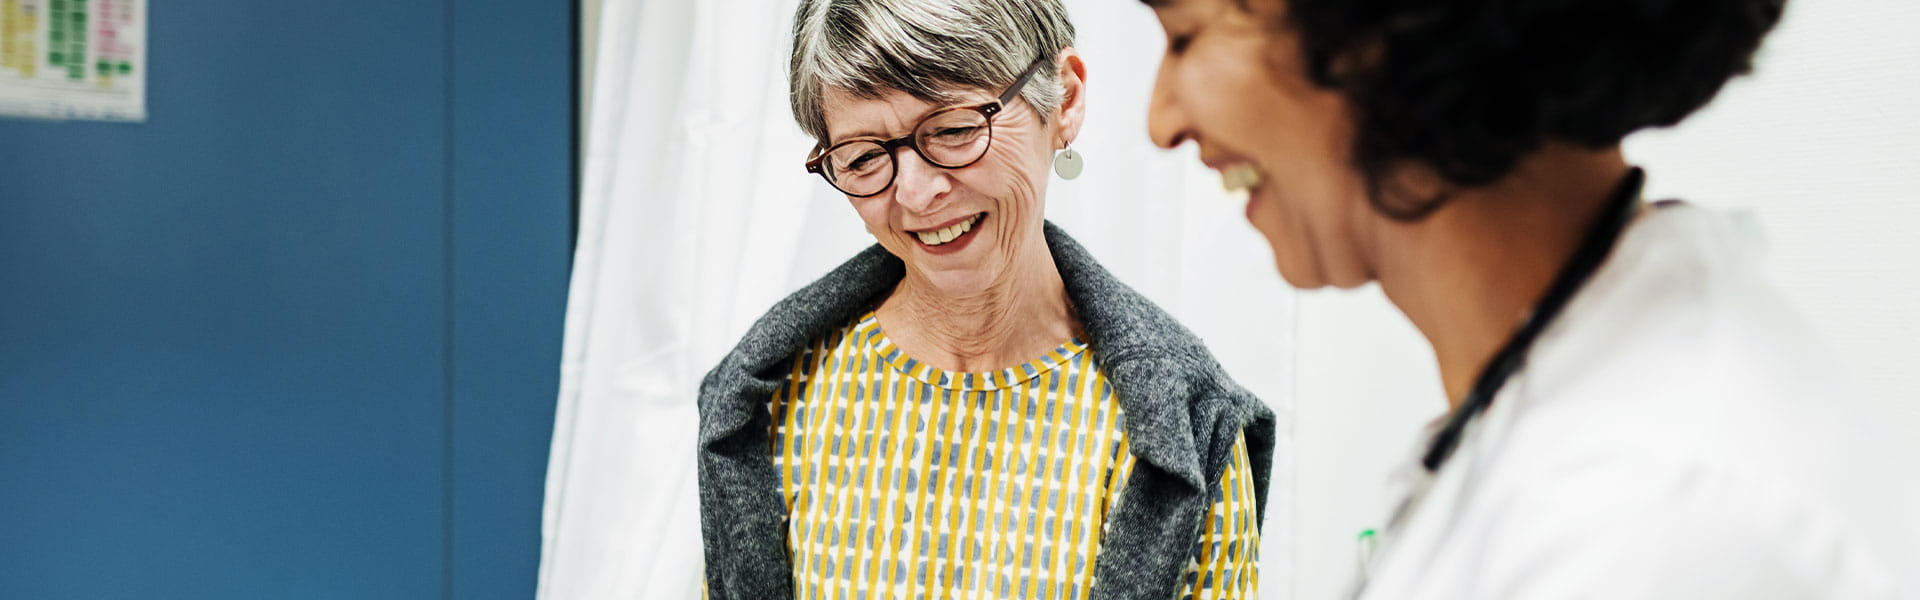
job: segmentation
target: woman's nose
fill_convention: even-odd
[[[903,147],[895,151],[896,172],[893,190],[895,202],[916,213],[928,213],[952,188],[951,174],[947,170],[932,165],[911,148]]]
[[[1174,85],[1170,81],[1170,72],[1164,57],[1157,74],[1150,101],[1148,119],[1149,136],[1157,146],[1168,149],[1175,148],[1185,141],[1191,126]]]

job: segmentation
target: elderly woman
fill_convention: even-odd
[[[1085,115],[1084,64],[1072,47],[1074,32],[1058,0],[803,0],[794,19],[790,102],[799,125],[819,142],[804,164],[845,196],[878,244],[773,307],[707,377],[700,393],[699,466],[708,591],[711,598],[1253,598],[1257,582],[1255,562],[1273,441],[1274,418],[1261,402],[1231,381],[1192,334],[1107,272],[1065,233],[1042,219],[1051,162],[1065,177],[1077,174],[1077,157],[1068,151]]]
[[[1759,268],[1757,241],[1748,220],[1679,202],[1643,203],[1640,172],[1623,157],[1621,139],[1642,128],[1674,124],[1707,103],[1730,78],[1747,70],[1755,50],[1781,14],[1781,0],[1532,0],[1521,2],[1337,0],[1150,0],[1169,38],[1150,112],[1150,133],[1166,148],[1193,141],[1230,186],[1248,192],[1247,218],[1270,242],[1281,275],[1298,288],[1375,283],[1431,343],[1452,409],[1419,444],[1361,591],[1369,598],[1916,598],[1903,545],[1911,542],[1911,468],[1886,464],[1866,445],[1819,337]]]

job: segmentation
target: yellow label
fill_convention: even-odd
[[[18,61],[19,45],[18,35],[20,18],[18,6],[16,0],[4,0],[0,5],[0,67],[14,67]]]
[[[37,65],[36,44],[37,18],[25,12],[17,0],[2,0],[0,4],[0,67],[17,69],[29,79],[34,76]]]

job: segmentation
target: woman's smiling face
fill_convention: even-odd
[[[1221,172],[1228,187],[1248,190],[1247,219],[1270,243],[1278,269],[1290,284],[1302,288],[1358,286],[1373,276],[1360,251],[1360,226],[1377,220],[1366,200],[1365,182],[1349,164],[1352,134],[1351,117],[1339,94],[1310,84],[1296,36],[1276,24],[1283,7],[1278,0],[1253,0],[1247,8],[1228,0],[1151,0],[1169,41],[1159,69],[1149,114],[1149,131],[1155,143],[1168,149],[1189,141],[1199,146],[1202,161]]]
[[[892,184],[876,196],[848,197],[869,231],[884,248],[903,261],[910,277],[951,295],[978,294],[1007,279],[1019,262],[1034,260],[1033,253],[1047,254],[1042,227],[1052,151],[1075,133],[1081,116],[1079,58],[1069,49],[1061,53],[1071,75],[1061,78],[1068,99],[1044,122],[1026,101],[1016,98],[992,118],[990,144],[977,162],[953,170],[933,165],[908,146],[894,150],[895,172]],[[874,98],[863,98],[842,90],[828,89],[823,95],[829,146],[857,136],[893,139],[905,136],[926,116],[947,107],[975,105],[992,101],[999,90],[966,90],[955,93],[958,102],[938,104],[892,89]]]

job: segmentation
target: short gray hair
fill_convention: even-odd
[[[953,102],[955,88],[987,89],[995,93],[1008,86],[1038,58],[1055,62],[1061,50],[1073,44],[1075,31],[1060,0],[802,0],[795,15],[789,76],[792,111],[801,129],[823,144],[828,138],[822,99],[827,89],[839,89],[861,98],[876,98],[893,89],[933,103]],[[1021,94],[1044,118],[1060,104],[1063,94],[1056,68],[1041,67]]]

